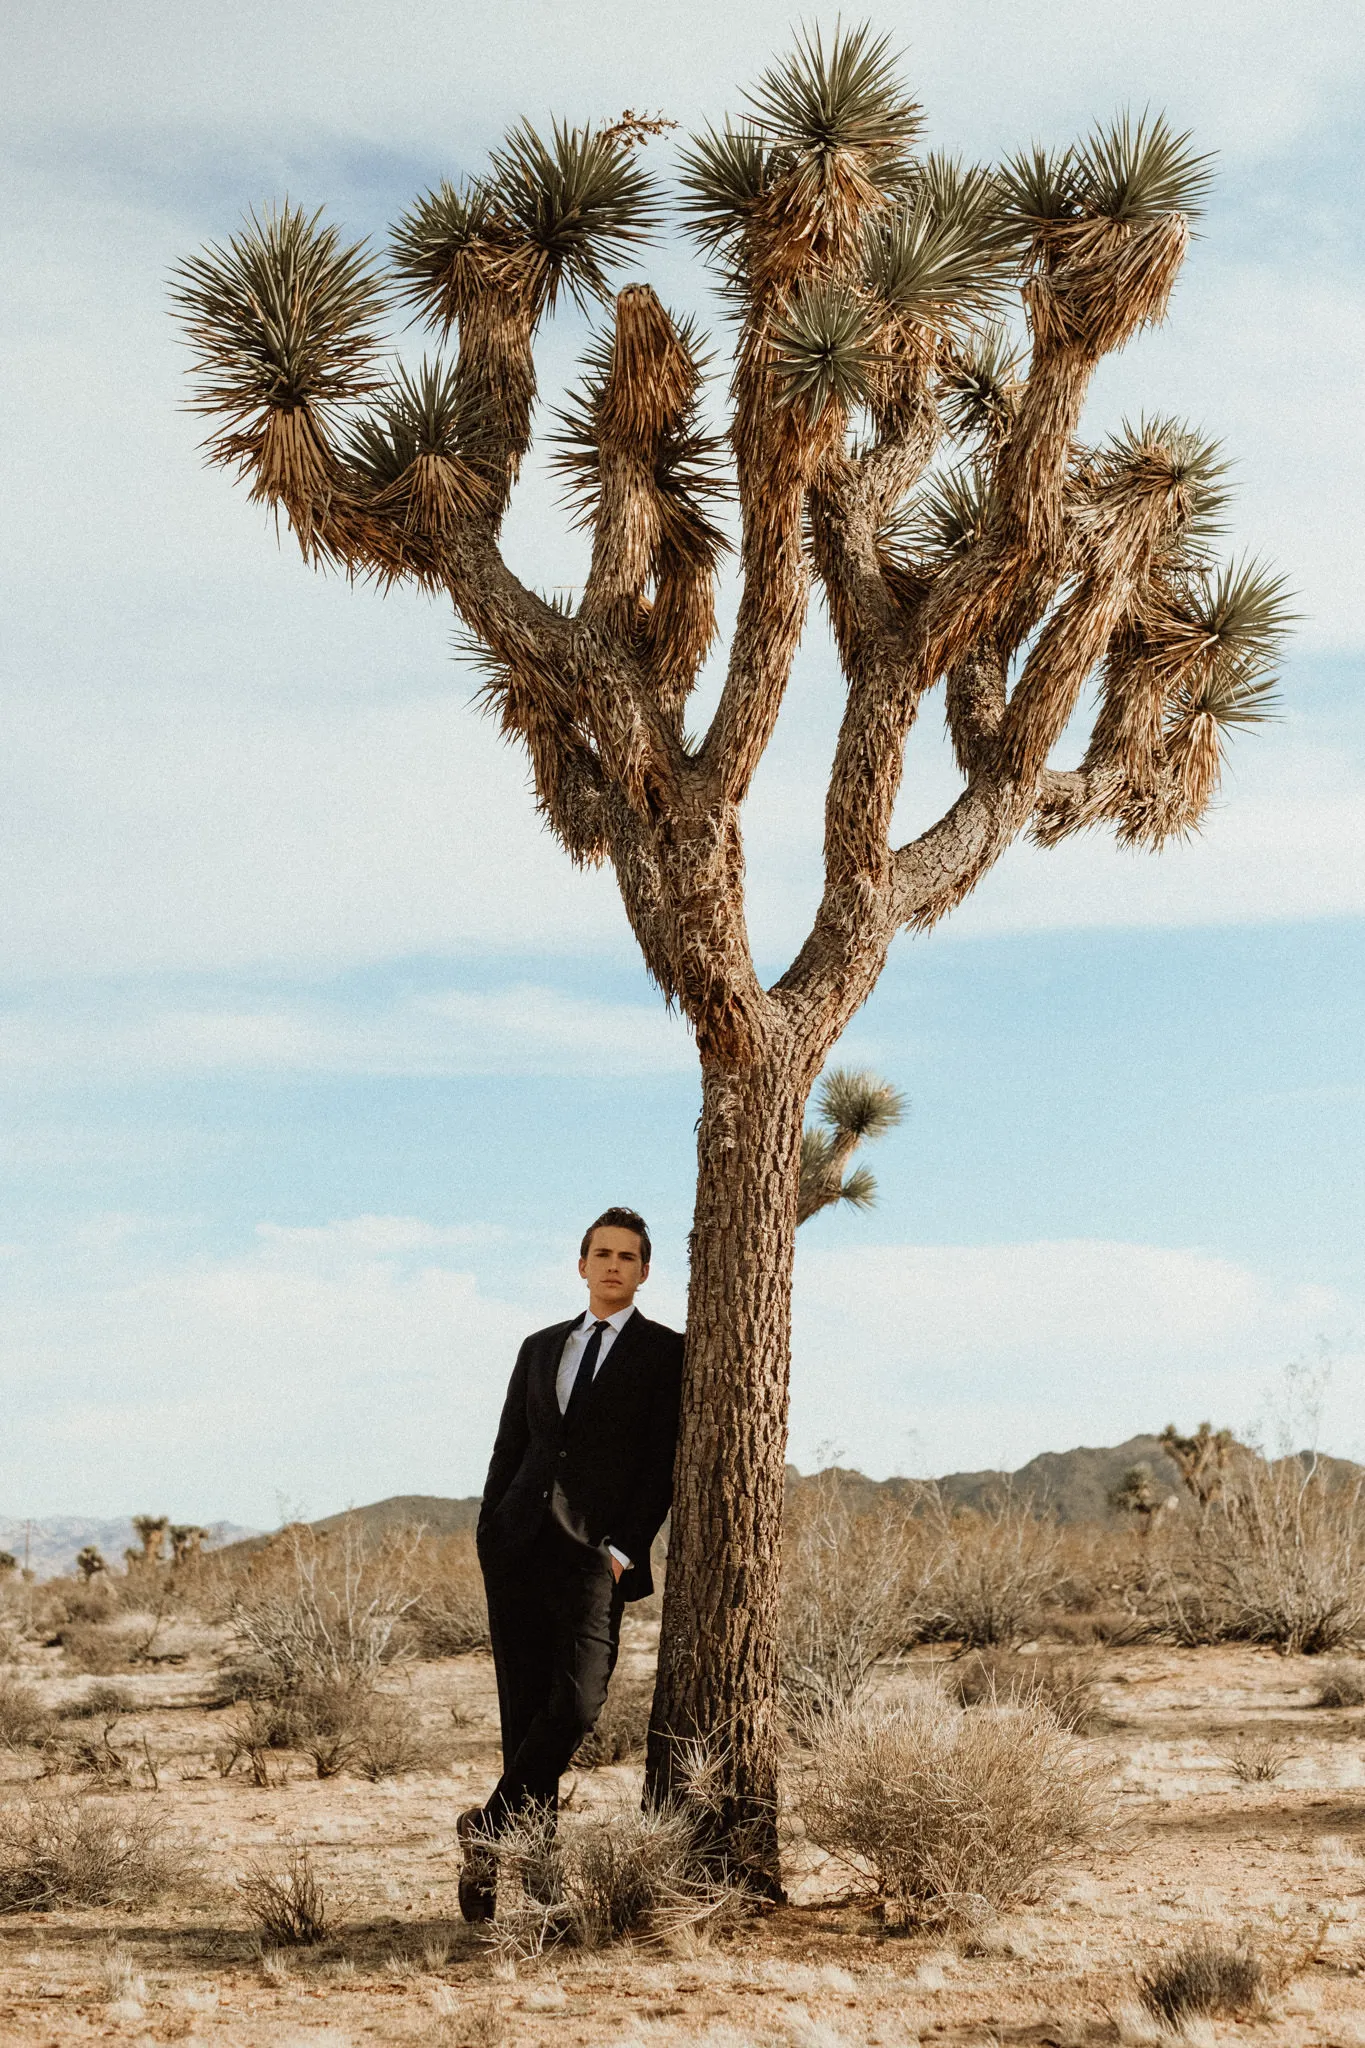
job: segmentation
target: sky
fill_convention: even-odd
[[[520,1336],[578,1308],[577,1237],[601,1206],[627,1200],[649,1216],[657,1251],[643,1307],[681,1325],[699,1093],[693,1047],[645,979],[609,875],[576,875],[534,819],[523,765],[479,714],[448,610],[312,574],[227,476],[203,467],[165,282],[174,263],[286,195],[373,239],[439,178],[476,171],[511,123],[660,111],[689,131],[730,111],[803,18],[773,4],[345,4],[4,4],[0,335],[0,670],[5,742],[0,762],[0,1512],[272,1522],[401,1493],[476,1493]],[[878,1207],[815,1218],[799,1236],[794,1308],[792,1458],[887,1473],[1018,1466],[1037,1453],[1200,1420],[1273,1430],[1290,1367],[1316,1376],[1323,1447],[1365,1457],[1361,924],[1365,911],[1365,635],[1359,600],[1365,521],[1365,263],[1359,238],[1365,33],[1353,4],[966,0],[948,9],[888,0],[871,19],[896,43],[934,146],[988,162],[1036,138],[1065,143],[1124,108],[1160,108],[1217,158],[1218,182],[1165,325],[1103,366],[1083,426],[1096,436],[1145,411],[1183,414],[1226,441],[1239,491],[1229,545],[1274,559],[1297,592],[1279,721],[1237,742],[1217,809],[1199,840],[1152,857],[1094,839],[1047,853],[1018,847],[938,932],[899,942],[881,985],[835,1054],[903,1088],[911,1114],[873,1153]],[[765,974],[782,971],[818,898],[821,793],[840,702],[827,628],[814,612],[780,728],[746,811],[752,941]],[[581,582],[584,548],[534,459],[507,524],[508,557],[539,588]],[[932,704],[912,744],[899,822],[908,836],[952,801],[953,775]],[[706,278],[672,232],[629,271],[714,321]],[[574,371],[588,324],[570,312],[541,337],[542,416]],[[393,345],[411,361],[430,339],[397,327]]]

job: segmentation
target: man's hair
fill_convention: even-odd
[[[651,1258],[651,1244],[648,1229],[642,1216],[629,1207],[613,1206],[601,1213],[589,1227],[583,1238],[579,1257],[586,1259],[590,1249],[593,1234],[598,1227],[611,1227],[628,1230],[637,1234],[641,1242],[641,1254],[642,1264],[648,1266]]]

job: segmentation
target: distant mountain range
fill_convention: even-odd
[[[0,1517],[0,1550],[9,1551],[22,1567],[26,1559],[36,1577],[42,1579],[72,1572],[77,1553],[89,1544],[98,1549],[111,1566],[121,1565],[125,1548],[141,1548],[130,1518],[52,1517],[26,1519]],[[210,1526],[210,1541],[215,1548],[259,1533],[234,1523],[222,1522]]]
[[[1111,1448],[1078,1448],[1065,1453],[1043,1453],[1013,1473],[991,1470],[948,1474],[937,1481],[942,1495],[956,1506],[976,1507],[1006,1489],[1050,1511],[1062,1522],[1105,1520],[1110,1514],[1108,1496],[1134,1464],[1148,1464],[1160,1494],[1184,1495],[1179,1473],[1154,1436],[1141,1435]],[[478,1498],[397,1496],[350,1511],[350,1518],[372,1531],[420,1522],[441,1535],[474,1526],[480,1504]],[[877,1497],[911,1494],[921,1482],[898,1477],[876,1482],[853,1470],[841,1474],[850,1491],[871,1506]],[[312,1526],[322,1531],[342,1526],[347,1515],[330,1516]],[[809,1484],[811,1478],[788,1466],[789,1489]]]
[[[1115,1447],[1079,1447],[1064,1453],[1042,1453],[1014,1472],[987,1470],[947,1474],[937,1482],[942,1495],[955,1505],[977,1508],[1006,1489],[1066,1523],[1102,1521],[1110,1519],[1109,1496],[1135,1464],[1149,1466],[1159,1495],[1185,1498],[1180,1474],[1154,1435],[1138,1435]],[[29,1532],[30,1566],[40,1578],[71,1570],[78,1550],[93,1543],[113,1565],[137,1541],[130,1521],[54,1517],[25,1522],[0,1518],[0,1546],[23,1561],[26,1527]],[[478,1497],[399,1495],[320,1519],[310,1526],[325,1533],[351,1520],[370,1533],[419,1524],[440,1535],[473,1528],[480,1505]],[[870,1507],[878,1497],[910,1495],[921,1482],[900,1477],[877,1482],[851,1470],[841,1474],[847,1487]],[[260,1532],[221,1522],[211,1532],[214,1548],[262,1540]],[[1365,1480],[1365,1468],[1343,1459],[1324,1457],[1319,1462],[1341,1481]],[[789,1489],[810,1484],[813,1477],[788,1466]]]
[[[936,1482],[942,1495],[955,1506],[979,1507],[1006,1490],[1066,1523],[1105,1521],[1114,1515],[1108,1499],[1134,1465],[1148,1465],[1159,1497],[1187,1498],[1179,1472],[1154,1435],[1138,1435],[1114,1447],[1079,1447],[1064,1453],[1042,1453],[1015,1471],[987,1470],[947,1474]],[[480,1505],[478,1497],[396,1496],[350,1511],[350,1518],[373,1532],[419,1522],[439,1535],[473,1527]],[[877,1482],[853,1470],[840,1475],[856,1499],[861,1496],[870,1508],[878,1497],[909,1495],[917,1489],[920,1481],[894,1477]],[[1365,1468],[1343,1459],[1321,1457],[1320,1464],[1341,1481],[1365,1480]],[[814,1475],[804,1475],[788,1466],[788,1486],[792,1489],[810,1484]],[[349,1518],[342,1513],[312,1524],[321,1531],[339,1527]]]

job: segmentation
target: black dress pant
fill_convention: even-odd
[[[618,1652],[624,1593],[605,1551],[578,1541],[549,1520],[528,1551],[504,1558],[490,1548],[481,1556],[501,1717],[503,1775],[483,1810],[486,1830],[495,1835],[530,1804],[555,1812],[560,1777],[601,1711]]]

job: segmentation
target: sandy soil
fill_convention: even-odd
[[[214,1766],[228,1716],[202,1707],[206,1663],[117,1680],[138,1703],[114,1740],[151,1755],[160,1789],[118,1795],[152,1805],[197,1854],[200,1891],[141,1912],[65,1911],[0,1918],[0,2042],[59,2048],[92,2040],[229,2048],[358,2048],[370,2042],[421,2042],[433,2048],[519,2048],[519,2044],[784,2044],[784,2048],[861,2048],[861,2044],[1083,2044],[1151,2039],[1132,2013],[1134,1972],[1205,1924],[1288,1940],[1324,1912],[1332,1917],[1319,1954],[1261,2020],[1195,2025],[1191,2041],[1253,2041],[1295,2048],[1365,2043],[1365,1712],[1314,1709],[1315,1664],[1259,1651],[1128,1649],[1099,1655],[1108,1727],[1093,1740],[1113,1759],[1116,1829],[1104,1846],[1057,1870],[1042,1901],[956,1942],[890,1933],[860,1906],[838,1903],[848,1881],[796,1842],[791,1855],[792,1904],[686,1953],[646,1947],[507,1970],[457,1918],[452,1820],[496,1775],[496,1734],[491,1666],[479,1655],[415,1668],[408,1681],[440,1760],[433,1769],[376,1785],[348,1777],[319,1781],[301,1757],[275,1762],[280,1781],[264,1788]],[[249,1859],[306,1843],[334,1907],[335,1937],[319,1948],[263,1957],[233,1886]],[[1237,1738],[1268,1737],[1292,1753],[1273,1782],[1240,1783],[1225,1758]],[[572,1796],[580,1806],[638,1798],[638,1771],[622,1766],[579,1776]],[[32,1671],[53,1704],[107,1681],[63,1677],[53,1661]],[[37,1768],[31,1755],[0,1755],[0,1797],[20,1797]]]

